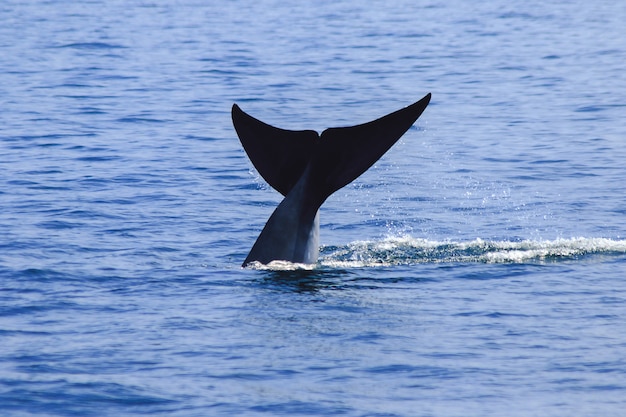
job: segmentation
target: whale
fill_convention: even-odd
[[[316,264],[319,254],[319,209],[330,195],[355,180],[381,158],[414,124],[429,104],[431,97],[429,93],[420,100],[406,107],[369,122],[347,127],[328,128],[320,134],[313,130],[288,130],[275,127],[253,117],[246,113],[235,103],[231,111],[233,126],[245,151],[256,170],[270,186],[284,196],[266,223],[241,266],[246,267],[256,262],[266,265],[273,261],[284,261],[301,264]]]

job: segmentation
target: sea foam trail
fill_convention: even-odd
[[[283,261],[274,261],[266,265],[255,263],[248,266],[255,269],[283,271],[294,270],[310,270],[322,268],[355,268],[405,265],[429,263],[505,263],[552,262],[563,260],[573,260],[592,255],[626,255],[626,240],[617,240],[605,238],[590,238],[580,237],[567,239],[545,240],[497,241],[478,239],[466,242],[446,241],[436,241],[408,236],[401,236],[369,241],[355,241],[342,246],[322,246],[319,262],[315,265],[300,264]]]
[[[626,240],[616,240],[604,238],[586,238],[582,237],[566,239],[546,240],[496,241],[477,239],[465,242],[445,241],[435,241],[407,236],[402,236],[373,241],[356,241],[343,246],[328,246],[322,248],[321,265],[327,267],[365,267],[403,265],[425,263],[467,262],[490,263],[519,263],[537,261],[553,261],[578,258],[583,256],[595,254],[626,254]]]

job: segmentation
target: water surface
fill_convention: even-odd
[[[620,416],[626,406],[626,228],[624,200],[626,145],[625,6],[618,2],[429,2],[397,1],[374,4],[355,2],[200,2],[82,1],[8,1],[0,8],[0,266],[0,411],[7,416],[232,415],[458,416]],[[330,198],[321,209],[321,258],[314,267],[282,264],[243,270],[239,266],[280,198],[254,171],[235,135],[228,112],[234,102],[257,118],[286,129],[318,129],[367,122],[416,101],[430,91],[434,99],[414,127],[368,172]]]

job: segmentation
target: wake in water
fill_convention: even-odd
[[[602,238],[584,238],[560,239],[549,241],[536,240],[512,241],[486,241],[479,239],[467,242],[433,241],[405,236],[388,238],[378,241],[370,241],[354,242],[342,247],[323,247],[322,252],[321,264],[325,266],[342,267],[387,266],[426,263],[465,262],[496,263],[516,263],[565,259],[573,259],[590,254],[626,254],[626,240],[614,240]]]
[[[516,263],[552,261],[577,259],[587,255],[626,255],[626,240],[615,240],[604,238],[579,238],[548,240],[500,241],[488,241],[477,239],[468,242],[436,241],[403,236],[373,241],[356,241],[343,246],[325,246],[321,248],[320,259],[316,265],[297,264],[281,261],[274,261],[267,265],[250,265],[257,269],[283,270],[327,268],[351,268],[408,265],[427,263]]]

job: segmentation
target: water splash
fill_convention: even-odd
[[[465,242],[445,241],[436,241],[405,236],[369,241],[357,241],[341,246],[323,246],[320,250],[320,258],[317,264],[312,265],[295,263],[284,261],[274,261],[266,265],[256,262],[247,266],[256,270],[286,271],[332,269],[343,268],[384,267],[431,263],[485,263],[489,264],[539,262],[553,262],[561,260],[574,260],[590,255],[626,255],[626,240],[616,240],[605,238],[586,238],[582,237],[566,239],[546,240],[496,241],[477,239]]]
[[[488,241],[477,239],[468,242],[438,241],[402,236],[373,241],[359,241],[350,243],[344,246],[322,246],[319,264],[324,267],[343,268],[407,265],[425,263],[519,263],[539,261],[539,262],[576,259],[589,254],[626,254],[626,240],[615,240],[603,238],[579,238],[547,240],[501,241]]]
[[[267,264],[263,264],[257,261],[254,261],[248,264],[246,267],[247,268],[259,270],[280,271],[292,271],[303,270],[308,271],[316,269],[317,265],[315,264],[292,263],[292,262],[280,260],[275,260]]]

